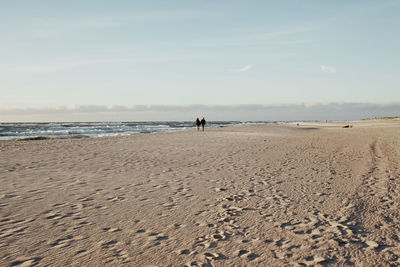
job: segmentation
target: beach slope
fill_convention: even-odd
[[[111,266],[115,265],[140,266],[240,266],[249,265],[272,266],[304,265],[341,266],[399,266],[400,260],[400,122],[382,124],[380,122],[352,122],[353,128],[342,128],[341,123],[296,125],[232,127],[207,130],[203,132],[192,131],[87,139],[19,141],[0,141],[0,266]]]

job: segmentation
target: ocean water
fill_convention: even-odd
[[[108,136],[129,135],[131,134],[144,133],[167,132],[194,129],[194,122],[182,121],[158,122],[151,121],[153,122],[70,122],[28,123],[0,123],[0,140],[39,138],[88,138]],[[207,123],[206,128],[210,128],[232,126],[241,126],[255,124],[275,124],[280,122],[254,122],[224,121],[211,121]]]

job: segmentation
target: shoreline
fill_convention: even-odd
[[[342,127],[346,125],[351,125],[355,124],[357,127],[386,126],[391,126],[399,124],[399,120],[395,119],[362,119],[364,120],[348,121],[304,121],[282,122],[256,122],[253,124],[247,124],[227,125],[215,127],[207,128],[206,126],[206,132],[212,129],[216,129],[230,127],[245,127],[252,126],[281,125],[292,126],[294,125],[303,127],[305,126],[309,126],[325,128],[333,128]],[[112,135],[96,136],[87,135],[83,134],[77,134],[62,136],[53,135],[49,135],[43,136],[44,135],[21,137],[16,137],[8,139],[0,139],[0,142],[5,141],[30,141],[62,139],[79,139],[94,138],[115,137],[119,137],[130,136],[140,134],[151,134],[164,133],[168,132],[172,133],[184,131],[192,131],[196,129],[193,125],[193,128],[187,129],[177,129],[169,131],[146,131],[131,133],[124,133]]]
[[[73,123],[47,122],[49,123],[0,123],[0,141],[7,140],[23,139],[28,140],[55,139],[80,138],[95,138],[111,136],[125,136],[144,133],[171,132],[176,132],[184,130],[190,130],[194,127],[193,123],[185,121],[169,121],[165,122],[153,121],[147,122],[95,122]],[[277,122],[262,122],[248,121],[244,122],[236,121],[210,121],[207,128],[218,128],[234,126],[244,126],[261,124],[265,125],[279,123]]]

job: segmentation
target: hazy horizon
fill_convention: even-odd
[[[102,106],[98,105],[49,107],[41,108],[33,108],[23,109],[19,108],[2,110],[0,122],[58,122],[113,121],[192,121],[197,117],[206,117],[207,120],[220,121],[277,121],[326,120],[356,120],[366,118],[370,118],[388,116],[399,116],[400,107],[400,103],[373,104],[369,103],[298,103],[300,104],[243,105],[134,105],[127,106],[115,105]]]

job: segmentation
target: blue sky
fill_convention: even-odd
[[[326,103],[377,103],[400,102],[400,34],[400,1],[314,1],[3,1],[0,11],[0,106],[9,114],[12,110],[87,105],[105,106],[112,105],[190,105],[197,104],[210,105]]]

